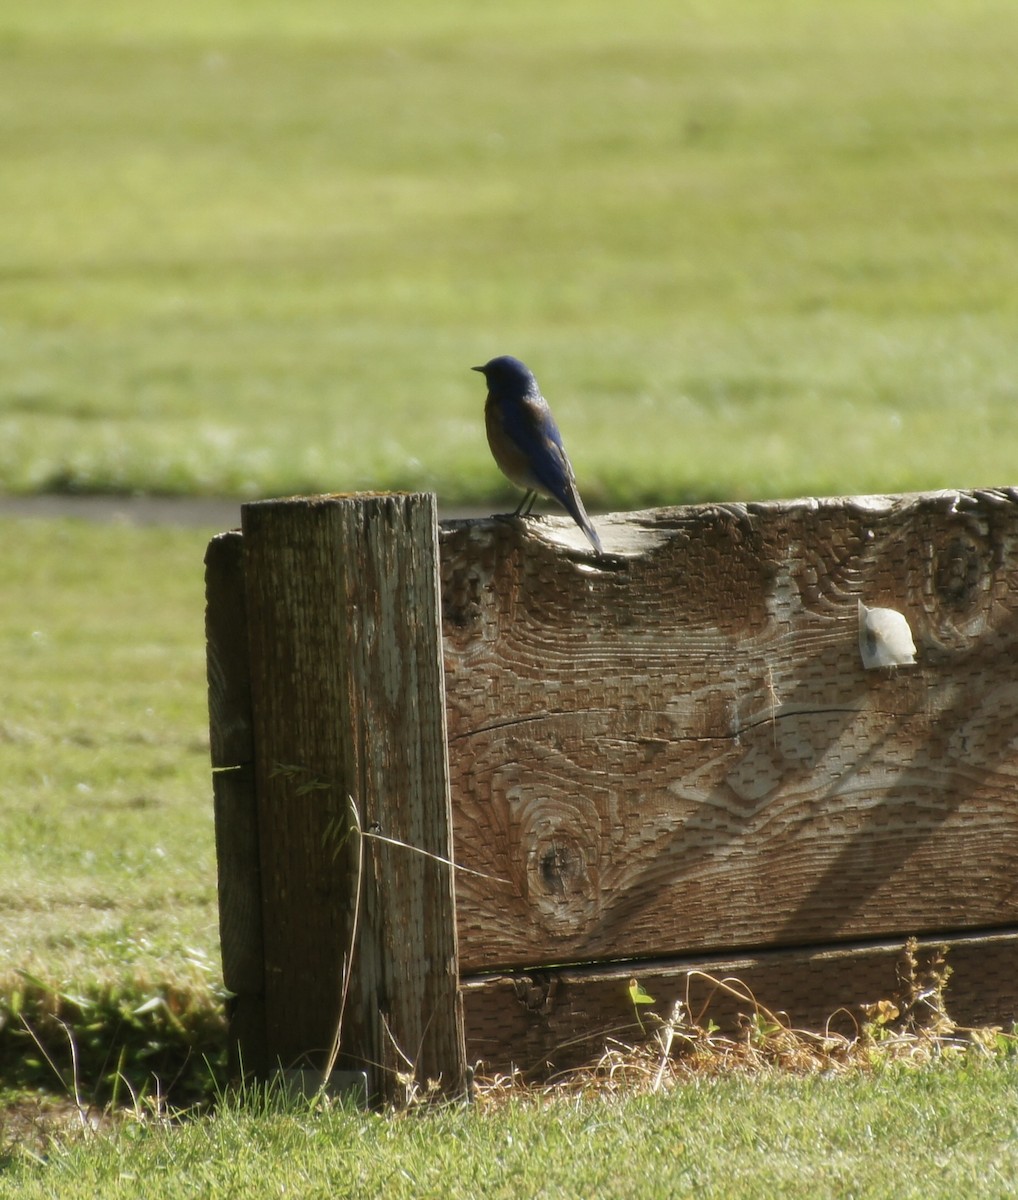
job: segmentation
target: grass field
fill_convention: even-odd
[[[205,531],[150,530],[55,521],[0,521],[6,576],[0,596],[0,783],[0,1077],[14,1083],[64,1088],[21,1024],[21,1015],[45,1029],[47,1051],[71,1078],[67,1038],[44,1019],[53,1012],[73,1024],[86,1096],[107,1098],[123,1053],[131,1060],[128,1075],[139,1086],[150,1067],[169,1082],[183,1070],[201,1091],[212,1082],[201,1052],[221,1060],[221,985],[204,673],[202,560]]]
[[[181,0],[173,5],[6,0],[0,29],[0,491],[147,491],[247,495],[388,486],[436,488],[444,502],[504,500],[482,433],[480,382],[466,368],[504,350],[528,359],[554,403],[589,506],[1011,483],[1018,440],[1014,338],[1018,291],[1018,89],[1013,85],[1018,9],[984,0],[716,3],[641,0],[624,11],[601,0],[486,5],[398,0],[357,10],[319,0]],[[665,1096],[518,1102],[397,1119],[233,1104],[184,1125],[130,1118],[94,1133],[24,1134],[18,1114],[26,1087],[105,1100],[119,1077],[141,1087],[148,1067],[189,1096],[211,1087],[222,1064],[222,1018],[204,683],[201,559],[210,530],[170,530],[0,519],[0,1078],[0,1196],[257,1195],[980,1196],[1018,1195],[1016,1076],[1011,1058],[833,1077],[697,1080]]]
[[[865,0],[827,7],[791,0],[672,4],[642,0],[625,11],[603,1],[503,6],[397,0],[355,16],[318,0],[282,6],[225,0],[171,6],[9,1],[0,15],[0,263],[0,487],[16,490],[141,489],[254,495],[385,486],[435,487],[446,501],[486,499],[502,486],[480,433],[480,383],[466,368],[506,350],[530,361],[554,403],[591,505],[1007,483],[1018,426],[1013,354],[1018,242],[1014,163],[1018,157],[1018,91],[1012,83],[1018,12],[1005,2]]]
[[[0,772],[4,797],[0,964],[49,973],[59,962],[70,980],[89,970],[122,972],[125,962],[146,959],[145,943],[154,939],[159,960],[217,954],[207,723],[204,688],[202,533],[93,527],[78,522],[23,522],[0,523],[7,577],[0,598],[0,643],[4,669],[0,685]]]
[[[504,1103],[491,1110],[446,1110],[394,1119],[338,1110],[323,1113],[291,1105],[224,1106],[214,1118],[177,1125],[128,1121],[111,1133],[72,1135],[59,1143],[45,1167],[23,1160],[0,1177],[0,1196],[72,1200],[243,1196],[439,1198],[612,1197],[646,1200],[680,1196],[757,1198],[878,1197],[894,1200],[993,1200],[1018,1194],[1018,1128],[1013,1067],[971,1064],[832,1079],[767,1076],[697,1080],[662,1096]]]

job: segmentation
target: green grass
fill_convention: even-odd
[[[0,488],[107,489],[253,494],[391,486],[433,487],[448,501],[488,498],[502,486],[481,435],[479,380],[466,369],[496,352],[513,351],[532,363],[554,405],[592,505],[1001,483],[1011,480],[1018,435],[1012,335],[1018,298],[1018,208],[1013,204],[1018,112],[1013,76],[1018,10],[999,1],[957,0],[919,7],[906,0],[689,4],[642,0],[624,13],[606,0],[554,4],[392,3],[360,12],[314,0],[285,5],[189,0],[174,6],[8,2],[0,16],[0,313]]]
[[[491,1111],[449,1109],[395,1119],[338,1110],[321,1112],[298,1106],[226,1104],[214,1118],[174,1125],[128,1121],[107,1134],[71,1136],[53,1146],[42,1164],[18,1153],[0,1182],[0,1196],[73,1198],[204,1197],[298,1195],[305,1198],[392,1197],[506,1198],[595,1196],[655,1200],[660,1197],[865,1197],[992,1200],[1018,1194],[1018,1109],[1014,1066],[968,1062],[962,1065],[801,1079],[771,1075],[691,1081],[666,1094],[608,1101],[596,1098],[509,1102]]]
[[[204,668],[202,555],[207,537],[203,531],[147,530],[58,522],[2,521],[5,579],[0,601],[0,797],[0,1077],[62,1088],[19,1021],[23,1012],[69,1078],[68,1039],[44,1017],[55,1012],[75,1026],[86,1095],[106,1095],[122,1047],[129,1042],[133,1080],[157,1066],[168,1083],[192,1050],[213,1053],[211,1038],[221,1040],[221,984]],[[201,1062],[191,1062],[188,1082],[210,1074]]]
[[[0,652],[5,666],[0,685],[0,774],[5,836],[0,843],[0,971],[15,965],[41,971],[59,960],[73,978],[83,970],[165,959],[171,949],[182,958],[216,954],[215,881],[204,677],[202,553],[206,538],[200,532],[93,527],[73,522],[0,522],[7,579],[0,597]],[[152,938],[161,943],[155,952],[145,948]]]

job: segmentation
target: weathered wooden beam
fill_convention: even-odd
[[[209,668],[225,973],[236,995],[233,1027],[248,1066],[321,1067],[332,1043],[348,968],[349,992],[339,1066],[369,1069],[372,1095],[395,1095],[400,1070],[461,1090],[465,1064],[456,958],[465,978],[470,1053],[495,1065],[570,1067],[588,1061],[610,1031],[624,1039],[635,1028],[628,979],[670,1003],[693,963],[745,979],[764,1005],[814,1027],[837,1008],[889,997],[904,935],[923,933],[952,944],[951,1014],[966,1025],[1015,1016],[1015,934],[972,935],[1018,924],[1018,814],[1012,801],[1018,767],[1018,495],[1014,490],[657,510],[598,520],[608,554],[595,559],[565,520],[447,522],[441,533],[442,635],[439,639],[434,498],[384,497],[273,501],[244,507],[244,536],[225,535],[208,550]],[[868,670],[860,653],[859,604],[892,608],[907,617],[917,649],[916,665]]]
[[[458,876],[458,913],[462,971],[814,944],[1018,925],[1018,805],[1018,491],[1007,490],[698,506],[597,519],[608,556],[594,559],[564,519],[446,522],[441,536],[447,703],[457,862],[492,877]],[[904,613],[917,645],[917,665],[866,670],[859,652],[859,601]]]
[[[683,1001],[685,1018],[705,1027],[710,1019],[728,1036],[738,1033],[740,1015],[752,1016],[754,1002],[787,1021],[790,1027],[820,1033],[826,1029],[852,1037],[866,1018],[862,1007],[898,997],[903,989],[898,974],[903,958],[903,942],[769,951],[742,956],[719,955],[683,960],[637,962],[466,978],[463,982],[468,1055],[488,1074],[516,1069],[539,1076],[595,1064],[609,1046],[640,1044],[656,1028],[648,1012],[667,1020],[677,999]],[[1018,931],[995,934],[920,940],[917,957],[923,964],[944,944],[951,973],[945,991],[947,1013],[960,1027],[975,1028],[996,1024],[1009,1030],[1018,1016]],[[628,987],[633,977],[655,1001],[637,1020]],[[732,991],[716,986],[716,981],[730,981]]]
[[[285,1068],[325,1065],[343,1011],[339,1067],[367,1070],[371,1096],[391,1099],[402,1091],[398,1073],[421,1082],[439,1078],[445,1092],[462,1092],[465,1068],[451,869],[451,841],[437,577],[437,523],[433,495],[385,495],[264,501],[242,507],[244,568],[253,708],[264,957],[265,1038],[268,1055]]]
[[[268,1067],[265,1042],[264,972],[257,816],[253,766],[254,759],[246,614],[244,598],[243,545],[240,532],[227,532],[212,539],[206,554],[206,644],[220,923],[220,937],[224,982],[229,992],[230,1053],[233,1070],[264,1075]]]

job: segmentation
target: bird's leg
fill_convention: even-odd
[[[536,500],[536,491],[531,489],[527,490],[513,514],[513,517],[528,516]]]

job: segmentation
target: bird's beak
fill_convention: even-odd
[[[483,373],[485,368],[482,366],[474,366],[469,369]]]

